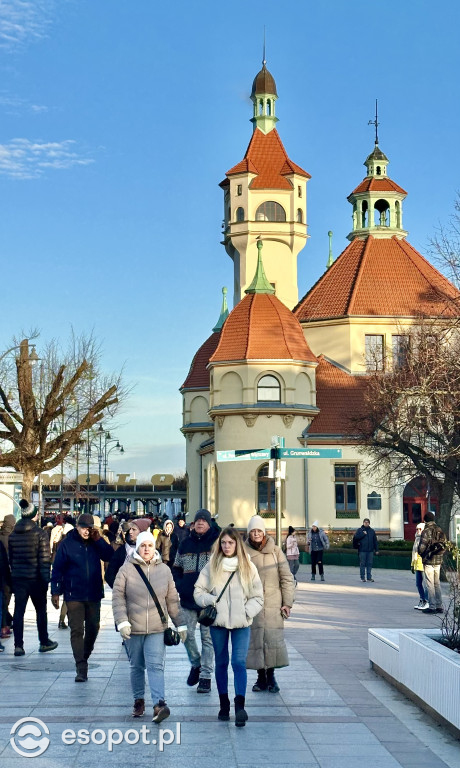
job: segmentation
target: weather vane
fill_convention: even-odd
[[[379,142],[378,139],[378,127],[380,123],[379,124],[378,117],[378,101],[376,98],[375,107],[375,118],[374,120],[370,120],[368,121],[368,125],[374,125],[375,127],[375,143],[377,146]]]

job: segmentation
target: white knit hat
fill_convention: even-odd
[[[264,519],[260,515],[255,515],[250,518],[247,528],[248,535],[254,529],[262,530],[265,535],[265,531],[266,533],[265,523]]]
[[[150,541],[155,545],[155,539],[153,535],[152,535],[150,531],[146,531],[139,534],[136,540],[135,545],[136,552],[138,552],[140,546],[143,542]]]
[[[312,524],[311,528],[315,527],[319,528],[319,521],[317,520],[315,520]]]

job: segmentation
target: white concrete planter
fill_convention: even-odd
[[[439,715],[444,721],[460,731],[460,654],[446,648],[432,638],[440,637],[440,630],[392,629],[371,628],[368,633],[369,647],[369,657],[373,666],[424,707]]]

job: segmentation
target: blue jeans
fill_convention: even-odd
[[[427,596],[428,594],[424,587],[424,572],[417,570],[415,572],[416,580],[416,584],[419,594],[421,600],[427,601]]]
[[[235,695],[246,696],[247,678],[246,661],[249,647],[250,635],[250,627],[231,629],[220,627],[211,626],[210,631],[215,653],[215,672],[216,682],[219,694],[228,694],[229,637],[231,636],[232,649],[231,660],[234,676],[234,683]]]
[[[360,571],[360,575],[361,579],[365,579],[365,573],[367,570],[367,578],[369,581],[372,577],[372,572],[373,558],[374,554],[373,551],[361,552],[360,550],[359,555]]]
[[[144,635],[132,635],[126,642],[131,671],[131,685],[134,699],[144,699],[145,683],[145,669],[147,669],[147,674],[152,700],[154,705],[165,698],[164,671],[165,649],[163,632]]]

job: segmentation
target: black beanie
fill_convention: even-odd
[[[22,499],[19,503],[21,509],[22,519],[33,519],[37,514],[37,510],[35,506],[27,501],[26,499]]]

